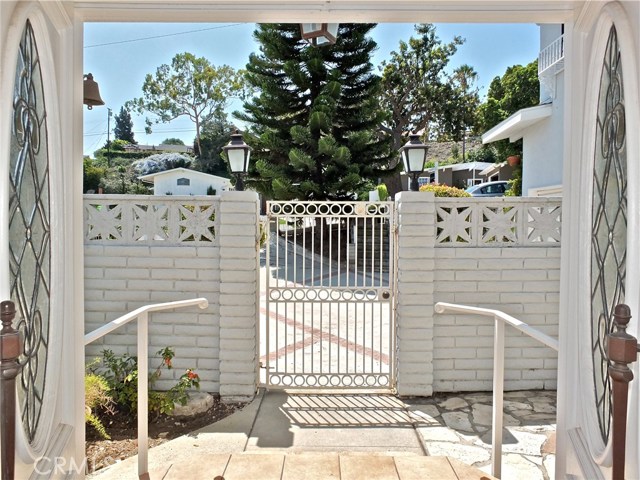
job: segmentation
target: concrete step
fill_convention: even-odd
[[[430,457],[410,455],[394,456],[363,454],[309,453],[276,454],[272,453],[238,453],[229,455],[209,455],[200,457],[198,461],[175,462],[170,467],[150,472],[150,480],[160,479],[169,480],[360,480],[495,480],[492,476],[449,457]]]

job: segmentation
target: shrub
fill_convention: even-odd
[[[137,357],[126,354],[117,357],[111,350],[107,349],[102,351],[103,376],[112,392],[112,396],[119,409],[135,414],[138,400],[137,388],[138,376],[138,366]],[[171,347],[167,347],[155,353],[161,357],[161,361],[154,372],[149,375],[149,414],[170,414],[175,407],[175,402],[185,406],[188,399],[188,390],[192,388],[199,388],[199,376],[191,369],[187,369],[179,379],[176,385],[167,391],[157,391],[152,389],[153,385],[160,377],[162,368],[172,369],[172,360],[175,354]]]
[[[512,177],[509,181],[509,189],[505,192],[505,196],[522,196],[522,169],[521,165],[515,167],[513,172]]]
[[[140,175],[146,175],[181,167],[186,168],[190,168],[193,160],[193,158],[188,155],[177,153],[161,153],[148,156],[141,160],[137,161],[132,164],[133,169]]]
[[[103,377],[94,373],[85,373],[85,422],[93,427],[100,436],[105,439],[110,439],[102,422],[97,414],[99,412],[111,414],[115,413],[114,408],[114,401],[110,394],[110,387],[108,381]]]
[[[376,187],[378,194],[378,196],[380,201],[384,201],[388,200],[389,196],[387,186],[384,184],[380,184]]]
[[[436,197],[471,197],[471,195],[465,191],[461,189],[454,187],[432,183],[433,184],[424,185],[420,187],[420,191],[426,191],[433,192]]]

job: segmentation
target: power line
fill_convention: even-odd
[[[195,134],[196,129],[175,129],[171,130],[153,130],[152,134],[163,133],[173,133],[194,132]],[[107,133],[101,132],[103,133],[86,133],[82,136],[88,137],[101,135],[105,135]],[[132,133],[137,134],[146,134],[146,131],[132,131]]]
[[[218,26],[194,30],[173,33],[132,39],[110,42],[100,44],[88,45],[84,46],[85,49],[90,48],[120,44],[129,43],[140,41],[162,38],[201,32],[206,31],[215,30],[235,26],[244,25],[241,23],[237,23],[233,24],[223,25]]]

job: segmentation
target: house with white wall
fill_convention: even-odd
[[[538,60],[538,74],[540,82],[540,104],[526,109],[521,109],[482,135],[482,140],[485,144],[500,140],[508,139],[511,143],[523,139],[522,196],[558,196],[562,194],[562,184],[564,149],[564,87],[564,26],[559,24],[541,24],[540,29],[540,52]]]
[[[229,179],[181,167],[138,177],[143,183],[153,184],[154,195],[207,195],[211,189],[217,194],[231,189],[231,183]]]

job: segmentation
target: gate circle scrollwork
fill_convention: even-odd
[[[282,299],[285,301],[289,301],[293,299],[293,292],[289,289],[282,291]]]

